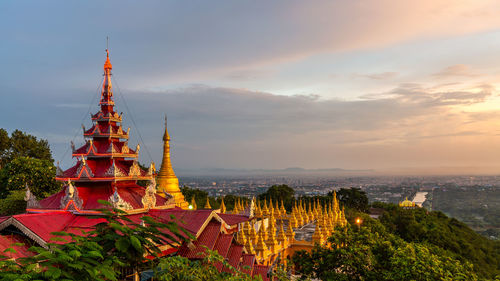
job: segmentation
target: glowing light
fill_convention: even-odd
[[[190,210],[194,209],[193,208],[193,205],[189,205],[188,208]]]
[[[356,218],[355,223],[359,225],[359,224],[363,223],[362,222],[361,218]]]

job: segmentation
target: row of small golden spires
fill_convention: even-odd
[[[287,248],[295,239],[295,234],[293,228],[299,228],[306,224],[315,222],[316,228],[312,238],[312,243],[324,244],[327,237],[333,233],[336,226],[344,227],[347,223],[344,208],[340,209],[338,202],[334,193],[334,200],[329,204],[322,205],[318,200],[313,203],[309,203],[309,207],[306,211],[306,204],[302,201],[295,203],[290,214],[287,216],[283,203],[279,209],[276,201],[275,208],[270,200],[269,205],[267,209],[268,202],[264,201],[264,207],[260,207],[260,202],[257,203],[255,209],[255,217],[262,219],[255,223],[260,225],[258,234],[255,232],[257,227],[248,222],[244,224],[243,228],[238,232],[238,242],[245,246],[247,252],[256,254],[261,261],[266,259],[268,256],[276,254],[280,251]],[[280,221],[280,229],[276,238],[276,229],[278,221]],[[289,222],[286,232],[284,230],[285,221]],[[268,230],[266,230],[266,225],[264,221],[267,219]],[[259,216],[259,208],[261,213]],[[268,216],[264,216],[267,212]]]
[[[263,205],[261,208],[261,202],[252,200],[251,204],[254,210],[254,216],[257,220],[246,221],[238,232],[237,241],[244,246],[248,253],[256,254],[258,258],[262,261],[286,248],[295,241],[295,235],[294,228],[299,228],[309,223],[316,222],[315,231],[312,237],[312,243],[324,244],[327,237],[333,233],[336,226],[346,226],[347,222],[345,216],[344,207],[341,210],[334,192],[334,199],[326,204],[321,204],[320,200],[310,201],[307,203],[301,200],[295,202],[291,213],[287,214],[282,200],[280,207],[277,202],[263,200]],[[240,214],[245,210],[249,210],[249,202],[244,203],[238,198],[231,213],[236,214]],[[220,213],[227,213],[223,197],[220,207]],[[197,208],[194,196],[191,200],[191,207],[195,209]],[[211,209],[208,196],[204,208]],[[279,222],[279,229],[276,236],[277,223]],[[288,225],[285,232],[284,227],[286,221]]]

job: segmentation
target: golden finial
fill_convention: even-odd
[[[324,216],[323,217],[321,226],[323,227],[322,230],[324,232],[322,232],[325,239],[329,237],[330,233],[330,230],[328,226],[327,220],[327,216],[326,215]]]
[[[280,211],[283,219],[284,218],[286,217],[286,210],[284,206],[283,200],[281,200],[281,204]]]
[[[272,214],[268,221],[269,225],[269,230],[268,232],[266,244],[267,244],[268,248],[272,253],[277,253],[275,252],[279,249],[277,247],[278,243],[276,239],[276,235],[275,220],[273,215]]]
[[[244,222],[243,225],[242,229],[248,237],[250,235],[250,231],[249,222],[247,221],[248,222]]]
[[[252,241],[256,241],[254,240],[249,237],[246,241],[245,245],[244,245],[246,250],[247,250],[248,255],[249,254],[255,254],[255,251],[253,247]]]
[[[280,223],[280,228],[278,234],[277,240],[278,240],[280,245],[282,249],[285,249],[287,246],[287,238],[284,229],[283,224],[283,220],[281,224]]]
[[[300,210],[300,208],[298,208],[296,213],[296,217],[297,221],[299,227],[303,226],[305,223],[304,224],[304,219]]]
[[[233,214],[237,214],[239,213],[238,204],[238,198],[236,198],[236,201],[235,199],[232,212]]]
[[[249,232],[248,238],[250,239],[253,244],[256,244],[258,239],[254,224],[250,222],[248,222]]]
[[[274,217],[274,209],[272,201],[270,199],[269,204],[269,217]]]
[[[297,228],[298,226],[298,224],[297,219],[295,215],[297,213],[293,212],[290,214],[289,223],[292,226],[290,227]]]
[[[294,238],[295,234],[293,230],[293,227],[290,221],[289,220],[287,229],[286,231],[286,235],[288,239],[288,243],[292,243],[295,239]]]
[[[195,196],[193,195],[191,199],[191,208],[192,210],[196,210],[197,209],[197,205],[195,200]]]
[[[255,212],[254,213],[255,217],[260,218],[262,217],[262,211],[260,205],[260,201],[257,201],[255,208]]]
[[[262,220],[261,223],[260,230],[259,228],[259,233],[262,233],[264,240],[265,241],[267,241],[268,237],[267,231],[267,227],[264,220]],[[269,225],[269,220],[267,221],[268,223]]]
[[[315,243],[320,244],[320,245],[324,243],[324,237],[320,228],[320,226],[319,222],[316,222],[315,230],[313,236],[312,234],[312,239],[313,243]]]
[[[207,195],[206,202],[204,208],[205,209],[211,209],[211,206],[209,202],[209,198]]]
[[[220,209],[220,213],[224,214],[226,212],[226,208],[224,202],[224,197],[222,197],[221,200]]]
[[[247,243],[247,239],[243,230],[239,230],[241,231],[238,231],[237,236],[237,242],[242,245],[245,245]]]
[[[262,260],[266,258],[267,256],[267,248],[264,242],[264,236],[262,231],[259,231],[257,244],[256,245],[255,249],[256,253],[259,257]]]
[[[112,63],[111,65],[109,57],[108,42],[108,37],[107,40],[107,44],[106,51],[107,57],[104,65],[104,69],[105,71],[107,70],[111,70],[112,68]]]
[[[264,218],[268,217],[269,213],[269,210],[267,206],[267,202],[268,201],[264,200],[264,205],[262,210],[262,214],[263,218]]]

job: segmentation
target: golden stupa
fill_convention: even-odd
[[[175,205],[183,209],[188,209],[189,204],[186,202],[184,197],[180,190],[179,185],[178,179],[176,176],[172,167],[170,156],[170,137],[167,128],[167,119],[165,116],[165,130],[163,138],[164,145],[163,152],[163,157],[160,170],[156,180],[158,184],[157,189],[159,194],[164,196],[163,192],[167,193],[173,196],[175,201]]]

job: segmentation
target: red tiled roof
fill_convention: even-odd
[[[185,242],[179,249],[178,254],[187,258],[196,259],[203,258],[203,254],[205,251],[205,247],[211,250],[213,250],[216,241],[218,237],[220,232],[221,226],[220,222],[212,220],[205,228],[196,241],[193,243],[195,247],[191,250]]]
[[[51,242],[50,239],[54,236],[50,233],[58,231],[63,231],[75,216],[74,214],[67,212],[49,212],[51,213],[35,214],[26,214],[14,215],[13,218],[24,226],[39,237],[46,242]]]
[[[218,252],[222,257],[226,258],[228,253],[229,248],[230,248],[233,237],[233,235],[231,234],[227,234],[221,233],[218,237],[213,249],[214,250]]]
[[[270,280],[267,274],[268,270],[269,270],[269,266],[263,265],[259,265],[255,264],[252,276],[260,275],[263,281],[267,281]]]
[[[38,243],[42,243],[54,242],[50,239],[55,236],[51,232],[64,231],[70,233],[81,235],[83,230],[88,231],[92,230],[95,225],[105,221],[105,219],[79,215],[64,211],[52,211],[53,212],[19,214],[12,216],[12,224],[17,225],[27,235]],[[142,216],[150,216],[159,221],[164,223],[175,220],[182,220],[182,223],[177,223],[182,227],[192,234],[196,235],[209,217],[211,211],[189,211],[178,208],[171,208],[173,209],[151,210],[146,213],[128,215],[127,217],[135,223],[140,223]],[[220,223],[215,220],[208,224],[203,236],[200,235],[200,242],[212,249],[213,249],[220,230]],[[10,217],[1,217],[0,222],[8,223],[6,221]],[[162,230],[167,234],[174,235],[169,230]],[[182,236],[186,237],[185,233],[181,232]],[[221,250],[223,249],[221,244]]]
[[[15,234],[12,234],[8,235],[0,235],[0,255],[6,256],[9,258],[14,258],[14,259],[28,256],[33,255],[33,252],[32,252],[28,250],[30,246],[28,242],[22,236]],[[15,250],[16,252],[17,253],[8,252],[4,252],[7,248],[11,248]],[[15,243],[21,243],[24,245],[20,246],[16,246],[12,245]]]
[[[239,268],[241,271],[251,276],[252,276],[254,267],[255,259],[255,255],[251,254],[243,254],[242,257],[242,261]]]
[[[150,210],[148,214],[154,218],[162,222],[167,222],[172,220],[170,216],[174,216],[176,220],[180,221],[181,223],[180,225],[193,234],[197,234],[197,233],[209,217],[212,211],[210,210],[199,210],[193,211],[189,210],[185,210],[178,208],[173,208],[171,209],[164,209],[166,210],[154,209]]]
[[[229,264],[236,269],[237,269],[240,262],[240,259],[242,255],[243,251],[243,246],[238,244],[232,243],[227,255],[227,259]],[[228,267],[224,267],[223,271],[226,272],[230,272],[229,268]]]
[[[227,257],[229,248],[230,248],[233,237],[233,235],[232,234],[228,234],[220,233],[214,246],[213,250],[218,252],[221,256],[225,258]],[[217,262],[215,265],[219,272],[222,270],[223,265],[221,262]]]
[[[218,214],[228,225],[232,226],[249,220],[249,218],[248,216],[233,214]]]

